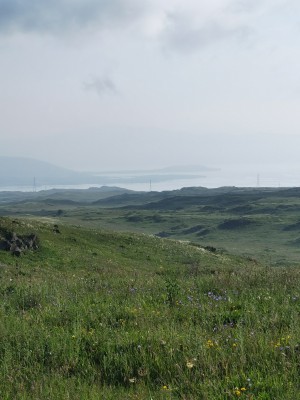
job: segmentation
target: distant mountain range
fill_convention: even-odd
[[[102,172],[78,172],[65,168],[59,167],[50,163],[29,158],[17,157],[8,157],[0,156],[0,187],[18,186],[37,187],[59,185],[79,185],[83,184],[98,185],[109,185],[139,183],[150,182],[161,182],[182,179],[191,179],[203,177],[203,172],[214,171],[214,169],[203,166],[179,166],[153,170],[110,171]]]
[[[15,157],[0,157],[0,186],[33,186],[35,182],[36,186],[59,184],[82,184],[87,183],[96,184],[99,179],[95,176],[89,173],[72,171],[68,169],[56,166],[50,163],[29,158]]]

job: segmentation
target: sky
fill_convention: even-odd
[[[96,170],[158,168],[174,165],[196,164],[217,167],[242,164],[299,165],[300,127],[300,0],[22,0],[0,0],[0,155],[32,157],[77,170]]]

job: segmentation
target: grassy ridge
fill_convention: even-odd
[[[99,229],[99,227],[121,231],[153,234],[162,237],[190,240],[204,246],[212,245],[218,248],[225,248],[231,253],[257,258],[270,265],[298,265],[300,253],[300,230],[299,215],[300,205],[299,188],[285,189],[281,188],[221,188],[217,189],[187,188],[178,191],[141,193],[137,192],[116,195],[117,191],[110,192],[106,190],[67,191],[47,191],[28,194],[18,194],[18,202],[14,194],[0,193],[0,215],[13,215],[18,217],[28,215],[39,217],[55,218],[65,223],[74,224],[79,223],[89,228]]]
[[[37,221],[1,219],[0,227],[22,234],[36,232],[40,241],[39,251],[26,253],[20,258],[14,258],[8,253],[0,251],[0,326],[1,340],[0,393],[1,399],[233,399],[299,399],[300,332],[299,317],[300,308],[299,268],[272,268],[261,265],[255,261],[219,253],[211,253],[197,246],[143,235],[121,234],[61,225],[59,234],[54,232],[52,220]]]

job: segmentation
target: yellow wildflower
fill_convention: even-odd
[[[194,367],[194,363],[190,361],[186,361],[188,362],[186,364],[187,368],[192,369]]]

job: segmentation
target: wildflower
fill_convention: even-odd
[[[235,387],[234,391],[234,395],[236,395],[238,397],[243,396],[241,395],[247,391],[248,390],[244,387],[240,387],[242,388],[236,387]]]
[[[132,383],[136,383],[137,380],[134,376],[133,378],[129,378],[129,382]]]
[[[287,335],[286,337],[282,337],[276,342],[274,343],[273,341],[274,348],[279,348],[281,350],[286,348],[290,348],[290,344],[289,344],[291,337],[291,335]]]
[[[217,342],[215,341],[213,341],[209,339],[208,341],[207,339],[206,346],[208,348],[214,348],[218,350],[219,349],[221,348],[219,347]]]
[[[194,365],[193,361],[187,361],[186,365],[187,367],[187,368],[191,369],[195,366]]]

